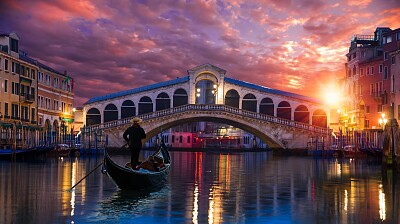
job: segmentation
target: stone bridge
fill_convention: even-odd
[[[226,124],[234,126],[253,134],[259,138],[271,148],[278,149],[288,148],[286,149],[306,148],[308,139],[312,136],[321,138],[328,136],[328,129],[317,126],[273,116],[249,111],[225,105],[191,104],[180,106],[141,115],[137,116],[143,119],[142,126],[147,133],[147,137],[146,141],[163,131],[178,125],[190,122],[208,121]],[[108,136],[108,145],[112,147],[119,147],[125,143],[122,137],[123,132],[130,124],[131,117],[89,126],[83,129],[85,133],[97,133],[100,129],[102,134]]]

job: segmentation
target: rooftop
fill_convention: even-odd
[[[97,102],[111,99],[126,96],[128,95],[160,88],[177,84],[184,83],[190,80],[188,75],[184,77],[175,79],[163,82],[153,84],[146,86],[141,87],[123,91],[105,95],[101,96],[94,97],[88,100],[84,105]],[[252,89],[268,93],[281,95],[289,97],[296,98],[300,100],[316,103],[322,103],[321,101],[315,98],[305,96],[293,93],[283,91],[274,89],[242,81],[231,78],[225,77],[225,82]]]
[[[186,76],[182,78],[179,78],[163,82],[153,84],[146,86],[136,88],[119,92],[114,93],[101,96],[94,97],[88,100],[84,105],[92,103],[106,100],[120,97],[125,96],[132,94],[151,90],[164,87],[173,85],[186,82],[189,81],[189,76]]]

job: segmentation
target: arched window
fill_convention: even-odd
[[[113,104],[109,104],[105,107],[104,112],[104,122],[115,121],[113,120],[118,120],[118,111],[117,107]]]
[[[176,90],[175,91],[173,97],[173,107],[176,107],[188,104],[188,96],[187,91],[181,88]]]
[[[139,104],[139,110],[138,114],[140,115],[142,114],[149,113],[153,112],[153,104],[151,98],[147,96],[145,96],[141,98]]]
[[[134,102],[130,100],[126,100],[122,103],[121,112],[121,119],[131,117],[136,116],[136,108]]]
[[[277,113],[277,117],[278,117],[290,120],[291,118],[291,108],[289,103],[285,101],[283,101],[278,104]]]
[[[239,95],[237,91],[233,89],[232,89],[228,91],[227,92],[225,95],[225,105],[234,107],[239,108]]]
[[[157,111],[170,108],[170,99],[167,93],[163,92],[159,94],[158,95],[156,99],[156,111]]]
[[[266,114],[272,116],[274,116],[274,106],[273,101],[272,99],[267,97],[268,98],[263,98],[261,102],[260,103],[259,109],[259,113]]]
[[[322,127],[327,127],[327,116],[325,112],[321,109],[316,109],[318,110],[314,111],[312,118],[312,125],[314,125]]]
[[[252,94],[249,93],[244,96],[242,102],[242,109],[245,110],[250,111],[257,112],[257,102],[256,97]]]
[[[91,125],[100,124],[101,122],[101,116],[100,111],[96,108],[92,108],[90,109],[89,109],[86,115],[86,125],[90,126]]]
[[[309,124],[309,116],[310,114],[307,107],[303,105],[300,105],[295,109],[294,114],[294,121],[305,123]]]

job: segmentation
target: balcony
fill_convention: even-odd
[[[35,102],[35,96],[32,94],[21,93],[21,96],[20,101],[24,103],[31,104]]]
[[[371,95],[373,98],[377,103],[381,103],[382,101],[382,96],[383,92],[381,91],[375,91],[377,92],[372,92]]]

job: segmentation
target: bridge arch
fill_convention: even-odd
[[[239,108],[239,101],[240,97],[238,92],[234,89],[231,89],[227,91],[225,95],[225,105],[230,106],[237,108]]]
[[[291,120],[291,105],[286,101],[282,101],[278,104],[277,111],[277,117],[283,118],[286,119]]]
[[[115,106],[116,105],[111,103],[107,105],[104,110],[104,122],[110,122],[108,121],[118,120],[118,108]]]
[[[207,116],[199,116],[195,117],[191,116],[186,118],[175,119],[162,122],[164,123],[160,123],[155,127],[150,127],[145,131],[147,132],[145,141],[147,141],[153,137],[160,133],[161,130],[167,130],[174,127],[184,124],[192,122],[211,122],[225,124],[234,126],[254,135],[265,143],[271,148],[285,148],[286,146],[282,142],[277,139],[272,132],[266,132],[256,126],[252,122],[240,121],[240,122],[232,119],[219,117],[221,116],[216,117],[211,114]]]
[[[318,109],[314,111],[312,118],[312,125],[318,126],[321,127],[327,127],[327,117],[326,112],[321,109]]]
[[[305,105],[301,105],[297,106],[294,112],[294,121],[302,122],[303,123],[307,123],[308,125],[310,118],[309,120],[310,114],[310,113],[308,109]]]
[[[136,110],[135,103],[131,100],[126,100],[122,103],[121,108],[121,119],[130,117],[135,116],[136,116]]]
[[[162,92],[158,94],[156,100],[156,111],[157,111],[170,108],[171,103],[170,102],[170,98],[168,94],[164,92]]]
[[[243,97],[242,104],[242,109],[254,112],[257,112],[257,100],[254,94],[250,93],[248,93]]]
[[[259,113],[264,114],[271,115],[269,116],[274,116],[274,103],[272,99],[268,97],[266,97],[262,99],[259,106]]]
[[[173,107],[176,107],[188,104],[188,95],[186,90],[182,88],[179,88],[175,90],[173,96]]]
[[[138,115],[149,113],[153,112],[153,104],[152,99],[148,96],[142,96],[139,102],[139,108]]]
[[[95,108],[90,108],[87,113],[86,116],[86,125],[91,126],[89,125],[94,125],[102,123],[101,122],[101,115],[99,109]]]
[[[195,78],[195,81],[196,83],[203,80],[209,80],[215,83],[218,83],[218,79],[216,75],[209,71],[205,71],[198,73]]]

